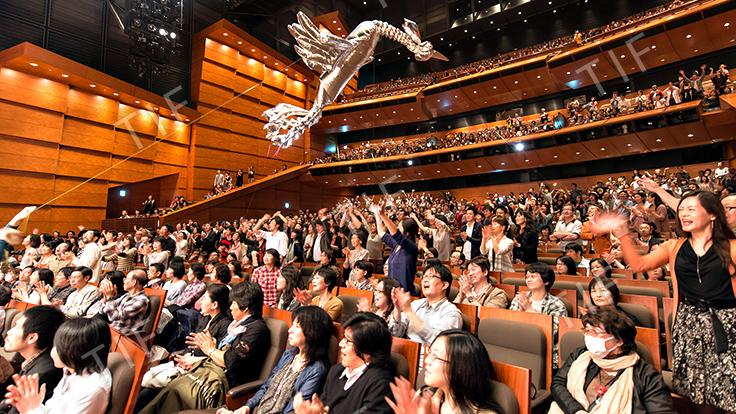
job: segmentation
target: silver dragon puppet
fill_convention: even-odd
[[[421,40],[418,26],[415,22],[405,19],[402,30],[385,22],[376,20],[361,22],[345,39],[322,31],[303,13],[299,12],[297,16],[298,23],[293,23],[287,27],[298,43],[294,48],[309,68],[321,74],[318,93],[312,107],[308,110],[289,104],[281,103],[263,113],[268,122],[264,127],[267,137],[273,144],[284,148],[288,147],[308,129],[319,121],[324,107],[334,102],[355,73],[362,67],[373,60],[373,52],[381,35],[400,43],[413,53],[417,61],[424,61],[434,58],[447,61],[446,57],[434,49],[430,42]]]

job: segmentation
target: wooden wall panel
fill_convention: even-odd
[[[234,69],[214,63],[210,61],[204,61],[202,66],[201,79],[210,83],[220,85],[226,88],[233,89],[235,88],[234,75],[235,71]]]
[[[73,118],[66,118],[62,134],[61,145],[108,152],[112,152],[115,145],[115,133],[110,125],[105,125],[89,122],[81,119]]]
[[[155,113],[144,109],[126,105],[122,103],[119,103],[118,118],[115,123],[116,128],[120,130],[131,130],[137,133],[153,136],[157,135],[158,125],[158,121],[159,115]]]
[[[97,95],[91,94],[77,90],[71,89],[68,93],[68,102],[67,115],[105,124],[114,124],[118,119],[119,106],[117,101]]]
[[[257,60],[241,54],[238,58],[238,62],[237,71],[255,79],[263,79],[265,66],[263,63]],[[242,90],[237,88],[236,86],[236,90]]]
[[[56,112],[65,112],[67,103],[66,95],[69,89],[68,85],[3,67],[0,70],[0,82],[3,86],[0,90],[0,99],[11,101],[26,105],[45,109]]]
[[[61,131],[63,127],[63,116],[58,113],[42,109],[2,102],[0,102],[0,134],[20,137],[43,141],[54,142],[59,142],[61,138]]]

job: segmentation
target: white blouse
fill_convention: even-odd
[[[28,414],[99,414],[105,412],[109,402],[112,379],[109,369],[105,369],[100,373],[94,373],[78,375],[77,374],[65,375],[54,390],[52,397],[40,406],[33,410]]]

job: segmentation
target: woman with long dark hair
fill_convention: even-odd
[[[492,398],[493,381],[495,376],[488,353],[479,339],[464,330],[445,330],[436,337],[425,357],[425,384],[436,391],[415,399],[413,389],[407,380],[399,377],[391,386],[396,402],[388,401],[395,413],[416,413],[422,411],[421,406],[433,408],[428,412],[462,414],[490,414],[501,413],[501,409]]]
[[[277,295],[276,308],[286,310],[293,311],[301,306],[299,302],[295,297],[294,293],[295,289],[302,289],[304,288],[301,276],[298,269],[292,266],[285,266],[281,268],[281,273],[277,279],[276,285]]]
[[[418,248],[416,242],[416,238],[419,228],[415,221],[410,218],[406,218],[397,225],[390,219],[384,210],[383,202],[379,204],[371,204],[368,209],[374,214],[378,233],[382,238],[384,244],[391,248],[391,253],[387,259],[390,275],[398,280],[404,289],[413,295],[415,295],[414,277],[416,272],[416,266],[418,254]]]
[[[515,219],[517,226],[517,231],[515,236],[514,253],[514,258],[520,260],[526,264],[533,263],[538,261],[537,248],[538,250],[539,238],[531,214],[523,210],[518,210]]]
[[[667,241],[649,254],[642,256],[636,247],[624,217],[610,213],[599,220],[594,230],[599,233],[611,232],[620,240],[624,257],[634,271],[643,272],[670,263],[675,303],[679,302],[674,320],[673,335],[673,391],[689,398],[703,411],[709,411],[715,408],[728,411],[736,411],[736,297],[736,279],[734,275],[734,253],[736,249],[736,237],[728,226],[723,206],[712,192],[694,191],[684,194],[678,205],[678,233],[685,237]]]
[[[391,298],[391,293],[394,288],[399,288],[400,284],[397,280],[389,277],[385,277],[376,284],[373,295],[373,304],[366,298],[361,298],[357,305],[358,312],[371,312],[377,315],[386,321],[390,332],[394,336],[401,336],[401,328],[394,314],[394,304]]]
[[[555,269],[555,273],[562,275],[570,275],[574,276],[577,275],[577,271],[575,263],[573,259],[565,255],[560,255],[556,260]]]
[[[294,397],[298,394],[308,398],[321,391],[328,369],[327,357],[329,342],[325,338],[331,337],[333,328],[331,319],[323,309],[315,306],[307,306],[296,309],[292,315],[292,325],[289,329],[288,336],[288,343],[289,349],[286,350],[266,381],[254,396],[248,400],[244,406],[234,412],[235,414],[248,414],[253,412],[286,414],[294,411],[293,404]],[[216,414],[229,414],[233,412],[225,408],[220,408]]]

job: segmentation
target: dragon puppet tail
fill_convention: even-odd
[[[305,130],[313,124],[311,117],[310,111],[290,104],[281,103],[270,109],[263,112],[263,116],[269,121],[264,127],[266,131],[266,136],[273,144],[284,148],[288,148],[297,139],[303,134]]]

